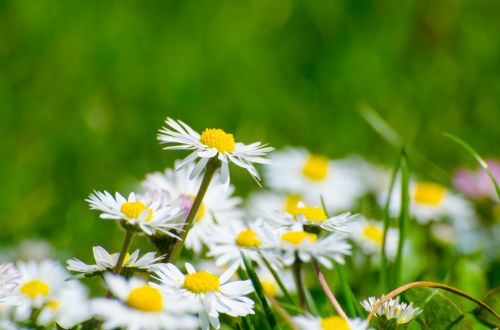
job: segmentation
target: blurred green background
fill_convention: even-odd
[[[398,154],[372,130],[356,111],[361,103],[369,104],[431,160],[450,172],[461,164],[469,162],[469,156],[441,135],[443,131],[453,132],[472,144],[484,155],[499,155],[500,124],[500,2],[475,0],[366,1],[272,0],[97,1],[1,0],[0,5],[0,189],[1,245],[13,244],[27,237],[47,237],[56,247],[72,250],[77,257],[89,252],[93,244],[117,250],[119,233],[111,222],[102,223],[83,201],[93,189],[128,192],[150,171],[162,169],[184,154],[162,151],[155,136],[166,116],[184,120],[196,129],[219,127],[232,132],[243,142],[264,141],[274,146],[303,145],[314,151],[337,157],[355,153],[390,165]],[[248,175],[236,168],[232,176],[241,194],[256,186]]]

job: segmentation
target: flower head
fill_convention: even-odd
[[[19,302],[19,294],[17,290],[19,286],[20,275],[15,268],[13,264],[9,263],[0,265],[0,304],[9,304],[7,305],[16,304]]]
[[[297,325],[299,330],[366,330],[368,326],[368,322],[360,318],[348,319],[347,320],[339,316],[330,316],[325,318],[315,317],[309,315],[303,316],[302,315],[293,317],[293,322]]]
[[[394,319],[397,324],[406,324],[421,313],[423,310],[417,307],[413,307],[413,303],[408,303],[400,302],[398,297],[394,298],[396,299],[391,299],[383,303],[376,311],[374,316],[380,317],[384,317],[388,320]],[[375,307],[379,302],[381,298],[370,297],[360,303],[367,312],[371,313]]]

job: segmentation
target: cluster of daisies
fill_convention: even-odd
[[[261,315],[270,305],[292,329],[367,329],[369,325],[363,313],[347,316],[339,304],[327,315],[320,315],[308,305],[304,278],[305,266],[313,263],[317,272],[343,266],[349,258],[362,263],[367,260],[376,267],[383,247],[388,260],[395,259],[400,235],[396,227],[385,230],[377,212],[367,213],[360,206],[368,196],[382,208],[388,200],[391,214],[399,215],[400,203],[397,183],[391,195],[387,194],[391,178],[389,171],[356,158],[333,160],[296,147],[277,151],[260,143],[244,144],[235,141],[233,135],[219,129],[206,129],[200,134],[184,123],[168,118],[157,137],[167,150],[189,150],[189,155],[163,171],[146,175],[139,190],[125,195],[96,190],[86,199],[91,209],[98,211],[102,219],[115,221],[125,234],[121,250],[111,253],[101,246],[92,247],[95,261],[88,263],[75,258],[68,260],[65,267],[52,260],[24,261],[0,266],[0,329],[42,329],[84,327],[100,329],[219,329],[223,323],[233,328],[245,328],[255,313]],[[466,253],[482,248],[483,241],[473,239],[483,234],[484,228],[478,225],[473,208],[467,200],[437,183],[412,179],[410,184],[411,214],[418,224],[429,226],[436,236]],[[382,301],[371,296],[360,304],[368,313],[373,311],[376,318],[392,321],[397,325],[407,324],[423,311],[396,298]],[[235,190],[230,181],[230,164],[243,168],[260,184],[261,178],[254,164],[264,164],[265,189],[251,195],[246,202],[234,195]],[[102,279],[103,286],[99,297],[91,297],[82,282]],[[155,251],[144,253],[131,249],[134,239],[146,238]],[[280,306],[281,302],[295,304],[294,310]],[[411,253],[411,246],[405,246],[405,251]],[[324,294],[333,294],[327,287]]]

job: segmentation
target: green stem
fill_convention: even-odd
[[[284,285],[279,276],[274,268],[265,257],[261,254],[260,255],[264,263],[270,272],[280,288],[288,302],[289,303],[293,305],[295,303],[287,289]]]
[[[211,158],[208,162],[206,166],[204,175],[200,186],[189,213],[188,213],[184,227],[180,235],[180,239],[176,241],[169,256],[167,262],[174,263],[177,259],[181,252],[186,238],[188,233],[194,224],[194,220],[202,204],[203,199],[208,189],[210,183],[215,173],[220,166],[220,161],[216,158]]]
[[[404,148],[402,152],[401,167],[401,208],[399,218],[399,238],[398,245],[397,254],[395,262],[395,267],[394,286],[400,285],[402,270],[402,266],[403,250],[405,239],[406,231],[406,227],[409,221],[410,216],[409,211],[410,198],[409,195],[409,166],[406,154]]]
[[[297,252],[295,256],[295,261],[293,265],[293,272],[296,285],[298,294],[299,294],[300,305],[303,310],[306,311],[308,310],[307,305],[306,295],[305,293],[303,280],[302,273],[302,262],[299,257]]]
[[[392,172],[390,184],[386,201],[384,207],[384,226],[383,239],[381,251],[380,279],[380,287],[382,288],[382,292],[386,292],[389,290],[390,282],[388,276],[388,265],[386,253],[386,246],[387,234],[390,224],[391,215],[390,214],[390,201],[391,199],[396,177],[400,167],[401,159],[399,158]]]
[[[312,262],[314,270],[314,271],[319,282],[322,288],[333,307],[337,312],[339,316],[340,316],[346,320],[348,320],[348,318],[333,293],[329,287],[325,277],[321,270],[319,264],[314,258]]]
[[[342,291],[345,297],[345,300],[347,309],[347,313],[350,317],[354,317],[356,316],[356,312],[355,305],[353,299],[354,296],[347,281],[345,273],[345,269],[343,265],[336,263],[335,264],[334,268],[336,268],[339,279],[339,283],[342,289]]]
[[[126,229],[126,233],[125,237],[119,256],[116,264],[113,270],[114,275],[115,274],[120,274],[121,272],[124,260],[129,248],[131,242],[134,236],[135,232],[134,230],[130,229]]]

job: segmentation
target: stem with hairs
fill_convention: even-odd
[[[312,264],[317,278],[322,288],[333,307],[337,312],[339,316],[340,316],[346,320],[348,320],[348,318],[346,314],[335,297],[329,286],[323,273],[322,272],[318,263],[315,259],[313,259]]]

